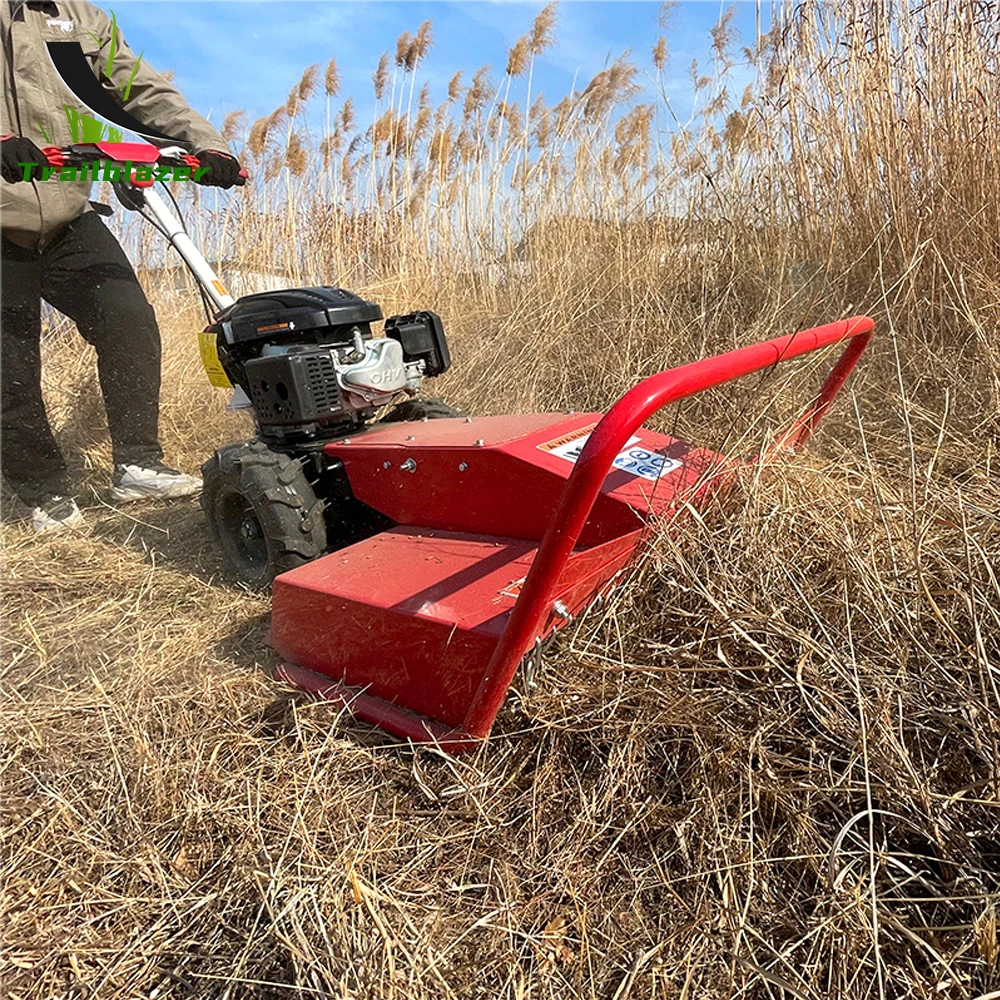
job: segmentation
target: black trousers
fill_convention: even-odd
[[[160,337],[155,315],[121,246],[96,214],[88,212],[69,224],[41,251],[1,239],[0,302],[0,379],[2,383],[2,412],[0,416],[0,467],[6,482],[31,507],[50,494],[69,495],[65,462],[51,431],[41,395],[41,298],[74,321],[83,337],[97,349],[99,379],[106,409],[115,463],[135,463],[162,458],[157,432],[160,379]]]

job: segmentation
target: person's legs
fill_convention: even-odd
[[[46,254],[41,280],[41,296],[75,322],[82,336],[95,347],[98,357],[98,373],[107,414],[115,466],[129,464],[145,465],[157,463],[162,456],[157,434],[160,380],[160,337],[155,315],[121,246],[95,213],[86,213],[70,224]]]
[[[0,463],[4,477],[12,488],[29,507],[34,507],[53,495],[66,495],[69,491],[64,461],[51,431],[42,397],[40,347],[41,326],[40,309],[40,287],[43,259],[37,250],[19,246],[0,239],[2,266],[0,300],[0,371],[2,410],[0,417]]]

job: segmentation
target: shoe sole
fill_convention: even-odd
[[[172,486],[154,490],[128,487],[112,487],[109,498],[116,503],[132,502],[142,500],[173,499],[196,495],[201,492],[202,485],[195,486],[179,484]]]

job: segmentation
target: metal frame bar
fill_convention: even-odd
[[[184,229],[183,224],[156,191],[150,188],[142,190],[145,206],[163,230],[166,237],[194,274],[197,281],[219,311],[233,304],[235,300],[227,291],[218,276],[201,251]]]
[[[804,445],[834,400],[874,334],[874,322],[868,316],[859,316],[771,340],[662,372],[644,380],[627,392],[602,419],[589,438],[559,500],[537,554],[461,729],[450,735],[456,746],[465,749],[470,741],[486,739],[521,660],[545,626],[552,611],[550,597],[585,524],[614,459],[637,428],[656,411],[673,402],[750,374],[848,339],[847,346],[806,411],[778,438],[775,447],[794,448]]]

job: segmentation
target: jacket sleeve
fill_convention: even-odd
[[[142,58],[137,57],[126,43],[119,24],[115,30],[113,68],[107,74],[107,61],[112,43],[112,21],[104,12],[88,3],[88,26],[101,46],[101,83],[138,120],[164,133],[186,142],[195,153],[209,149],[230,152],[228,145],[217,130],[201,115],[192,109],[178,90]],[[164,145],[163,141],[155,140],[156,145]]]

